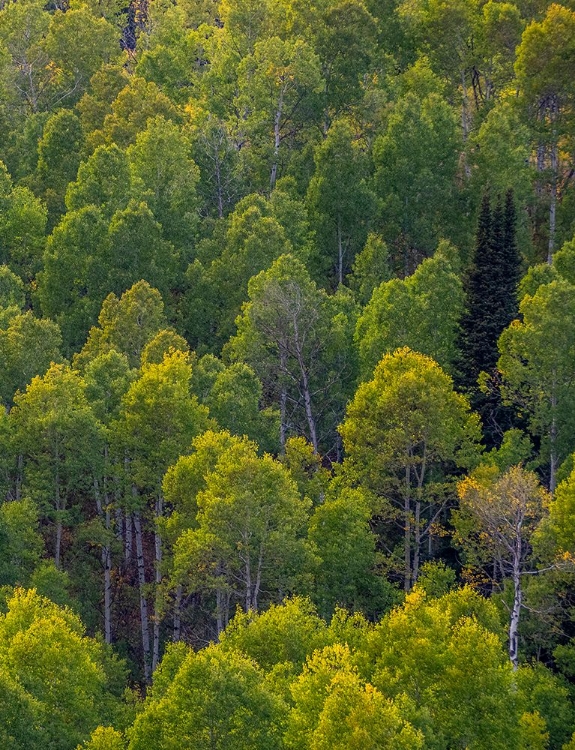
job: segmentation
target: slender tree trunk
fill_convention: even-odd
[[[465,70],[461,69],[460,73],[462,92],[462,112],[461,116],[462,134],[463,142],[466,143],[468,139],[469,131],[469,100],[466,80],[465,75]]]
[[[522,605],[522,595],[520,570],[521,560],[521,525],[519,524],[517,530],[517,534],[515,542],[515,546],[513,564],[513,574],[514,598],[513,605],[510,617],[509,630],[509,656],[515,671],[518,667],[519,631],[520,614]]]
[[[15,488],[15,499],[20,501],[21,497],[21,493],[23,478],[23,454],[19,453],[17,460],[17,468]]]
[[[316,454],[318,451],[318,445],[315,420],[313,414],[310,388],[308,374],[302,350],[303,346],[300,337],[297,313],[293,315],[295,346],[297,358],[301,376],[301,381],[303,393],[306,418],[310,434],[310,441]]]
[[[224,628],[226,628],[229,623],[230,615],[230,608],[231,592],[227,591],[226,590],[224,598]]]
[[[338,281],[341,286],[343,283],[343,258],[344,254],[343,247],[342,235],[341,224],[341,218],[338,214],[337,229],[338,258]]]
[[[56,568],[60,569],[61,565],[61,554],[62,532],[62,509],[59,473],[56,473],[55,488],[56,525],[56,535],[55,544],[54,561]]]
[[[112,641],[111,614],[111,577],[112,563],[110,546],[106,543],[102,550],[102,555],[104,566],[104,628],[105,642],[111,645]],[[111,519],[109,507],[107,508],[105,514],[106,531],[109,532]]]
[[[121,508],[117,505],[119,498],[118,494],[115,491],[114,497],[116,506],[115,511],[115,528],[116,536],[117,540],[121,543],[122,547],[124,546],[124,520]]]
[[[151,678],[150,661],[150,640],[149,629],[148,606],[146,595],[146,587],[145,564],[143,546],[143,540],[141,520],[141,516],[139,511],[134,511],[133,516],[136,544],[136,554],[139,588],[141,627],[143,652],[144,662],[144,674],[145,680],[148,684]]]
[[[218,637],[223,631],[224,629],[224,595],[222,590],[218,588],[216,591],[216,623]]]
[[[183,592],[181,583],[176,586],[173,621],[173,641],[178,642],[181,638],[181,612]]]
[[[274,158],[271,171],[270,180],[270,191],[273,191],[276,182],[279,156],[279,151],[281,139],[280,126],[281,128],[281,120],[283,108],[283,89],[280,93],[280,97],[274,120]]]
[[[256,579],[253,596],[252,604],[254,611],[258,611],[258,603],[259,593],[261,585],[261,581],[263,564],[263,544],[261,544],[259,553],[257,570]]]
[[[410,494],[410,467],[407,465],[405,473],[404,515],[404,562],[405,566],[404,577],[404,590],[409,592],[411,585],[411,528],[410,515],[411,511]]]
[[[216,182],[217,198],[218,216],[221,220],[224,214],[223,209],[223,193],[221,179],[221,168],[219,156],[217,152],[217,148],[216,146],[215,163]]]
[[[509,656],[515,671],[518,667],[518,659],[519,637],[518,633],[520,617],[520,612],[522,604],[522,592],[519,580],[516,581],[514,576],[514,601],[510,619],[509,632]]]
[[[318,445],[315,421],[312,410],[311,396],[307,373],[304,368],[302,371],[302,379],[304,402],[306,417],[310,434],[310,440],[315,453],[318,454]]]
[[[465,70],[461,69],[462,100],[462,109],[461,118],[463,143],[466,144],[468,140],[469,132],[469,99],[465,75]],[[465,174],[468,179],[471,177],[471,169],[465,156],[464,157],[464,168]]]
[[[280,396],[280,450],[281,454],[285,454],[286,434],[286,419],[287,397],[287,387],[284,381],[282,380]],[[287,365],[285,348],[280,346],[280,370],[282,378],[283,378]]]
[[[414,535],[414,547],[412,573],[412,580],[414,584],[417,581],[419,569],[420,556],[421,536],[420,520],[421,514],[421,502],[418,498],[415,503]]]
[[[152,672],[154,672],[159,662],[160,631],[162,602],[161,601],[161,593],[162,573],[161,569],[162,557],[162,540],[156,524],[154,532],[155,548],[155,599],[153,625],[153,644],[152,667]],[[156,500],[155,516],[156,520],[163,515],[163,497],[159,491]]]
[[[245,572],[245,611],[249,612],[252,607],[252,602],[251,597],[252,587],[251,564],[250,556],[248,551],[246,555]]]
[[[124,552],[126,564],[130,562],[132,558],[133,549],[132,530],[132,516],[126,509],[125,514],[125,547]]]
[[[555,382],[553,385],[551,399],[551,406],[552,418],[549,432],[550,450],[550,460],[549,467],[550,471],[549,484],[549,489],[552,494],[555,492],[556,486],[557,462],[558,464],[557,453],[557,423],[556,419],[557,403],[557,399],[555,386]]]
[[[61,569],[61,553],[62,531],[62,523],[59,510],[58,512],[56,526],[55,554],[54,561],[56,568]]]
[[[418,472],[414,467],[414,471],[417,481],[417,497],[415,505],[414,534],[414,550],[412,572],[412,582],[415,583],[418,579],[421,551],[421,540],[422,536],[421,529],[421,509],[422,505],[421,500],[425,478],[427,462],[427,447],[424,443],[423,453]],[[428,535],[431,540],[431,528],[428,528]]]
[[[555,247],[556,221],[558,171],[558,147],[556,142],[554,142],[551,151],[551,190],[549,216],[549,227],[548,256],[547,261],[550,266],[552,263],[553,255]]]
[[[104,484],[104,497],[105,509],[104,509],[98,481],[94,476],[94,493],[96,502],[97,514],[104,524],[106,532],[106,541],[101,550],[101,560],[104,572],[104,626],[105,642],[111,644],[111,557],[110,546],[108,542],[108,536],[111,525],[111,514],[106,489]]]

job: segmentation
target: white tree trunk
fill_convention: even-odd
[[[162,591],[161,593],[162,573],[161,569],[162,557],[162,540],[156,524],[154,532],[155,550],[155,599],[153,625],[153,644],[152,667],[152,672],[155,670],[159,662],[160,631],[162,602],[161,599]],[[163,497],[159,492],[156,501],[155,516],[156,520],[163,515]]]
[[[282,88],[280,93],[280,97],[278,102],[278,106],[274,118],[274,157],[270,177],[270,192],[274,189],[277,177],[279,155],[279,151],[281,140],[281,134],[280,130],[281,124],[281,120],[283,109],[283,102],[284,92]]]
[[[136,554],[139,588],[141,626],[142,642],[144,661],[144,674],[145,680],[148,684],[151,678],[150,659],[150,640],[149,629],[148,606],[146,595],[146,589],[145,562],[144,558],[142,529],[140,511],[134,511],[133,516],[136,544]]]

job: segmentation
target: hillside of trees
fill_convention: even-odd
[[[535,0],[160,0],[0,0],[0,741],[0,745],[17,750],[575,750],[575,3]]]

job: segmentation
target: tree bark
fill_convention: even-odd
[[[414,547],[412,571],[412,580],[414,584],[417,581],[419,569],[420,554],[421,536],[420,522],[421,512],[421,502],[418,498],[415,503],[414,535]]]
[[[152,672],[154,672],[159,662],[160,631],[161,617],[161,593],[162,573],[161,569],[162,557],[162,540],[156,524],[154,530],[155,552],[155,597],[153,627],[153,644],[152,667]],[[163,515],[163,497],[159,491],[156,499],[155,516],[156,520]]]
[[[551,179],[549,219],[548,262],[551,266],[555,245],[556,223],[556,218],[558,174],[558,150],[556,126],[556,121],[558,113],[558,107],[557,102],[554,98],[550,107],[551,112],[552,130],[551,161]]]
[[[272,166],[270,177],[270,193],[274,189],[277,177],[278,162],[279,156],[279,151],[281,139],[280,127],[281,125],[281,118],[283,110],[283,98],[284,94],[283,89],[281,91],[277,109],[274,118],[274,160]]]
[[[316,454],[318,451],[318,445],[315,420],[313,415],[310,389],[307,369],[304,361],[303,352],[303,343],[300,338],[297,312],[293,314],[294,333],[296,354],[301,377],[306,418],[310,434],[310,441]]]
[[[60,569],[61,565],[61,554],[62,532],[62,509],[59,473],[57,471],[55,482],[55,496],[56,518],[56,535],[55,542],[54,561],[56,568]]]
[[[461,118],[463,143],[466,144],[468,140],[469,132],[469,99],[466,81],[465,78],[465,71],[463,68],[461,71],[462,99],[462,109]],[[464,152],[464,169],[467,180],[471,177],[471,168]]]
[[[557,461],[557,424],[556,419],[557,399],[555,391],[555,383],[553,386],[551,398],[551,406],[552,418],[549,432],[550,448],[550,455],[549,468],[550,472],[549,483],[549,489],[552,495],[554,493],[556,488]]]
[[[287,387],[284,381],[282,382],[280,396],[280,450],[281,454],[285,454],[286,434],[286,418],[287,396]],[[283,378],[287,365],[285,347],[280,345],[280,371]]]
[[[132,519],[131,514],[127,511],[125,511],[125,546],[124,550],[125,560],[128,564],[132,558],[133,547],[132,540]]]
[[[145,564],[143,546],[143,539],[141,521],[141,516],[139,511],[134,511],[133,518],[136,542],[136,553],[139,587],[140,609],[142,642],[144,662],[144,675],[146,683],[150,682],[151,675],[150,664],[150,640],[149,629],[148,606],[146,595],[146,589]]]
[[[21,493],[23,478],[23,454],[19,453],[17,460],[17,467],[15,489],[15,499],[20,501],[21,497]]]
[[[104,571],[104,628],[105,642],[109,644],[112,642],[111,635],[111,555],[109,542],[102,545],[101,554],[101,560]],[[104,486],[104,496],[105,510],[103,506],[101,494],[97,478],[94,478],[94,491],[98,516],[103,521],[107,538],[111,525],[111,514],[107,494]]]
[[[181,611],[183,592],[181,584],[178,584],[176,588],[174,605],[173,626],[173,641],[178,642],[181,637]]]
[[[253,610],[257,612],[258,608],[258,603],[259,593],[261,585],[261,581],[263,565],[263,544],[261,544],[259,553],[256,580],[253,593],[252,604]]]
[[[410,467],[407,465],[405,472],[404,518],[404,562],[405,566],[404,577],[404,590],[409,592],[411,585],[411,531],[410,514],[411,510],[410,497]]]
[[[343,283],[343,246],[341,226],[341,218],[338,214],[337,231],[338,257],[338,281],[341,286]]]
[[[224,629],[224,613],[223,598],[223,594],[222,590],[218,588],[216,591],[216,625],[218,637],[223,631]]]
[[[520,570],[521,562],[521,527],[519,523],[518,527],[514,553],[513,569],[514,600],[510,618],[509,631],[509,656],[515,671],[518,667],[519,629],[520,614],[522,605],[522,595]]]

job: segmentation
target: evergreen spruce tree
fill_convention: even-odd
[[[459,385],[470,397],[472,405],[482,416],[485,441],[488,447],[496,446],[502,433],[511,426],[512,415],[502,404],[499,391],[496,365],[499,357],[497,342],[502,332],[517,315],[517,286],[520,268],[520,261],[515,238],[515,227],[516,217],[512,191],[508,191],[504,204],[499,196],[492,211],[489,193],[484,194],[479,215],[474,260],[465,282],[467,297],[467,310],[461,321]],[[479,379],[485,388],[479,388]]]
[[[494,323],[492,299],[494,295],[492,285],[496,265],[492,256],[491,231],[492,217],[490,197],[486,192],[482,200],[478,221],[475,251],[472,265],[465,280],[465,287],[467,299],[467,308],[461,322],[461,334],[460,341],[461,359],[459,371],[459,384],[464,390],[473,392],[476,388],[479,373],[489,367],[493,359],[493,346],[496,342],[496,336],[491,329]]]

